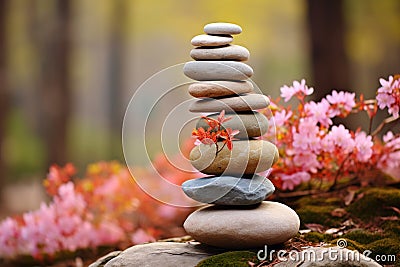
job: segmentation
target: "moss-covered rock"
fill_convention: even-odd
[[[248,262],[252,262],[258,265],[259,261],[255,252],[249,251],[231,251],[233,252],[228,252],[216,255],[210,257],[205,259],[198,263],[197,267],[212,267],[216,266],[223,267],[247,267],[249,266]]]
[[[300,218],[303,227],[306,224],[313,223],[320,224],[329,227],[335,227],[339,226],[342,220],[341,218],[335,217],[331,215],[332,211],[338,207],[332,206],[319,206],[307,205],[297,209],[297,212]]]
[[[358,229],[351,231],[342,236],[344,238],[348,239],[353,240],[361,244],[368,244],[375,241],[385,238],[386,237],[382,234],[378,233],[372,233],[368,231],[361,229]]]
[[[352,250],[356,250],[360,252],[362,252],[365,250],[365,246],[353,240],[345,238],[338,238],[331,241],[331,244],[335,246],[336,245],[343,247],[343,240],[347,241],[345,247],[348,249]],[[342,242],[337,242],[340,240]]]
[[[378,217],[394,216],[398,215],[391,207],[400,208],[400,190],[393,188],[372,188],[368,189],[364,189],[358,193],[365,195],[350,205],[347,210],[352,215],[364,221],[372,220],[373,218]]]
[[[384,264],[392,264],[395,262],[399,263],[400,259],[400,244],[399,240],[391,238],[384,238],[371,243],[367,245],[366,244],[366,249],[370,250],[372,255],[368,256],[372,258],[378,260],[379,263]],[[396,260],[391,259],[388,255],[394,255],[396,256]],[[383,259],[385,259],[383,262],[382,258]],[[377,259],[382,259],[380,260],[380,261]],[[379,258],[376,257],[378,256]]]
[[[332,240],[333,239],[332,235],[328,234],[324,234],[316,232],[310,232],[305,234],[304,233],[303,238],[304,240],[316,243],[324,242],[328,242]]]

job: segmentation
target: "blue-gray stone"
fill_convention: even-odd
[[[220,205],[251,205],[259,203],[274,192],[275,188],[270,180],[260,175],[255,175],[251,178],[242,178],[230,176],[224,176],[200,178],[186,181],[182,184],[182,188],[187,196],[199,202]]]

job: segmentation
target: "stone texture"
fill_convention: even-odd
[[[253,206],[210,206],[197,210],[188,216],[184,224],[185,231],[192,236],[196,240],[209,245],[225,248],[239,249],[261,247],[267,245],[280,244],[295,236],[299,230],[300,222],[299,218],[295,212],[284,204],[264,200],[261,204]]]
[[[224,36],[217,36],[202,34],[203,35],[198,35],[192,38],[191,43],[194,46],[221,46],[229,44],[233,41],[233,37],[228,35]]]
[[[267,141],[261,140],[242,140],[238,141],[233,141],[233,147],[232,151],[225,146],[216,156],[216,145],[211,145],[201,144],[198,146],[194,147],[190,153],[190,160],[192,165],[201,172],[212,175],[231,175],[240,177],[244,174],[252,174],[265,171],[271,167],[275,163],[276,163],[279,157],[278,151],[275,145]],[[218,142],[219,149],[223,146],[222,142]]]
[[[239,34],[242,32],[242,28],[238,25],[230,23],[217,22],[215,23],[211,23],[204,26],[204,32],[208,34]]]
[[[286,261],[281,262],[273,266],[275,267],[290,267],[294,266],[301,267],[336,267],[340,266],[359,267],[377,267],[381,266],[381,265],[369,258],[356,251],[351,251],[345,248],[341,248],[336,246],[337,247],[316,247],[310,248],[300,252],[289,252],[289,254],[295,255],[291,258],[295,258],[298,254],[298,260],[294,259],[286,258]]]
[[[188,77],[195,80],[202,81],[227,80],[245,80],[253,75],[253,69],[248,65],[244,63],[235,61],[191,61],[184,64],[183,70],[184,74]]]
[[[243,114],[227,114],[226,117],[232,118],[221,125],[225,128],[230,128],[234,130],[239,130],[239,133],[234,137],[241,139],[248,139],[252,137],[258,137],[264,135],[268,130],[269,122],[265,115],[255,111],[253,113]],[[196,128],[202,127],[205,129],[209,128],[205,120],[200,118],[196,124]],[[206,116],[216,119],[218,117],[219,113]]]
[[[182,188],[186,195],[197,201],[205,203],[223,205],[253,205],[262,202],[265,198],[273,193],[275,189],[274,186],[270,180],[260,175],[254,175],[252,179],[246,178],[241,178],[229,176],[213,177],[209,177],[189,180],[182,183]]]
[[[189,93],[193,96],[199,98],[207,98],[222,97],[226,96],[244,94],[253,92],[253,88],[254,88],[252,83],[248,81],[206,81],[202,82],[198,82],[190,84],[188,88]]]
[[[190,55],[193,59],[198,60],[231,60],[244,61],[249,59],[250,53],[245,47],[237,45],[227,45],[229,46],[213,47],[201,47],[195,48],[191,50]]]
[[[182,243],[170,242],[154,242],[156,243],[151,243],[133,246],[127,249],[122,252],[118,252],[117,256],[110,258],[106,263],[104,260],[100,261],[100,259],[89,266],[92,267],[98,267],[102,266],[109,267],[151,267],[155,266],[172,267],[180,266],[187,267],[191,267],[196,266],[198,262],[208,257],[224,252],[223,250],[202,245],[197,242]]]
[[[192,103],[188,109],[192,112],[219,112],[223,110],[227,113],[231,113],[233,111],[249,111],[253,110],[262,109],[268,107],[270,103],[269,97],[259,94],[246,94],[242,95],[233,97],[216,99],[206,99],[198,100]]]
[[[103,267],[107,262],[121,254],[122,251],[113,251],[100,258],[93,263],[88,266],[90,267]]]

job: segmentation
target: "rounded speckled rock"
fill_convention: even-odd
[[[191,61],[184,64],[183,70],[184,74],[188,77],[195,80],[202,81],[227,80],[245,80],[253,75],[253,70],[250,66],[246,64],[241,62],[231,61]]]
[[[245,47],[237,45],[227,45],[229,46],[213,47],[198,47],[191,50],[190,55],[193,59],[198,60],[228,60],[245,61],[249,59],[250,53]]]
[[[228,35],[224,36],[218,36],[202,34],[203,35],[198,35],[192,38],[191,43],[194,46],[221,46],[229,44],[233,41],[233,37]]]
[[[263,200],[274,192],[275,188],[270,180],[260,175],[255,175],[251,178],[244,178],[229,176],[208,177],[189,180],[184,182],[182,185],[182,189],[187,196],[199,202],[212,204],[225,205],[253,205],[262,202]]]
[[[215,22],[217,23],[211,23],[204,26],[204,32],[208,34],[239,34],[242,32],[242,28],[238,25],[231,23],[219,22]]]
[[[189,93],[194,97],[201,98],[211,98],[242,94],[254,92],[253,91],[254,88],[252,83],[248,81],[206,81],[202,82],[198,82],[190,84],[188,88]]]
[[[269,98],[267,96],[260,94],[247,94],[233,97],[214,99],[206,99],[198,100],[194,102],[188,107],[191,112],[219,112],[223,110],[227,113],[231,113],[233,111],[248,111],[266,108],[269,106],[270,102]]]
[[[294,210],[283,204],[270,201],[263,201],[261,204],[252,206],[221,206],[217,205],[207,206],[196,211],[189,215],[183,225],[186,232],[196,240],[208,245],[230,249],[262,248],[266,245],[282,244],[297,234],[300,226],[300,219]]]
[[[221,125],[225,128],[230,128],[235,130],[239,130],[239,133],[234,137],[241,139],[248,139],[252,137],[258,137],[264,135],[268,130],[269,122],[265,115],[258,112],[252,112],[254,113],[242,114],[229,114],[225,117],[230,117],[230,119]],[[204,119],[200,118],[197,122],[196,129],[201,127],[207,130],[208,126]],[[212,118],[217,119],[219,113],[215,113],[207,116]]]
[[[246,174],[252,174],[262,172],[268,170],[272,165],[276,163],[279,158],[279,154],[276,146],[268,141],[260,140],[237,140],[233,142],[233,147],[231,151],[221,142],[218,143],[218,147],[219,151],[216,156],[216,145],[201,144],[193,148],[189,156],[192,166],[203,173],[213,175],[231,175],[240,177]]]

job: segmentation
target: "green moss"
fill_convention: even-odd
[[[400,240],[400,222],[398,221],[385,221],[381,226],[384,231],[394,238],[396,238]]]
[[[363,190],[364,196],[350,205],[347,209],[352,215],[357,217],[363,220],[368,221],[375,217],[390,216],[399,215],[393,210],[389,207],[395,207],[400,208],[400,190],[392,188],[372,188],[372,189]]]
[[[330,213],[337,207],[333,206],[314,206],[309,205],[301,207],[297,210],[297,212],[300,217],[302,224],[314,223],[319,224],[330,227],[334,227],[339,226],[341,222],[341,218],[333,217]]]
[[[317,232],[310,232],[305,234],[304,233],[303,239],[307,240],[308,241],[317,243],[320,242],[328,242],[332,240],[333,239],[332,235],[319,233]]]
[[[228,252],[212,256],[203,260],[198,263],[197,267],[209,267],[213,266],[226,267],[248,267],[249,265],[248,263],[249,261],[254,263],[258,265],[259,261],[255,252],[247,251],[231,251],[233,252]]]
[[[353,240],[361,244],[368,244],[370,243],[384,238],[385,237],[381,234],[372,233],[365,230],[358,229],[347,233],[341,237],[348,239]]]
[[[360,252],[363,252],[365,250],[365,246],[353,240],[349,240],[351,239],[341,237],[341,238],[334,239],[331,243],[331,244],[336,246],[339,239],[340,240],[346,240],[347,243],[346,248],[352,250],[356,250]]]
[[[396,255],[397,260],[400,261],[400,244],[398,240],[391,238],[386,238],[384,239],[378,240],[367,245],[366,249],[370,250],[373,253],[368,257],[375,259],[377,255]],[[393,263],[395,261],[381,261],[378,263],[387,263],[391,262]]]

